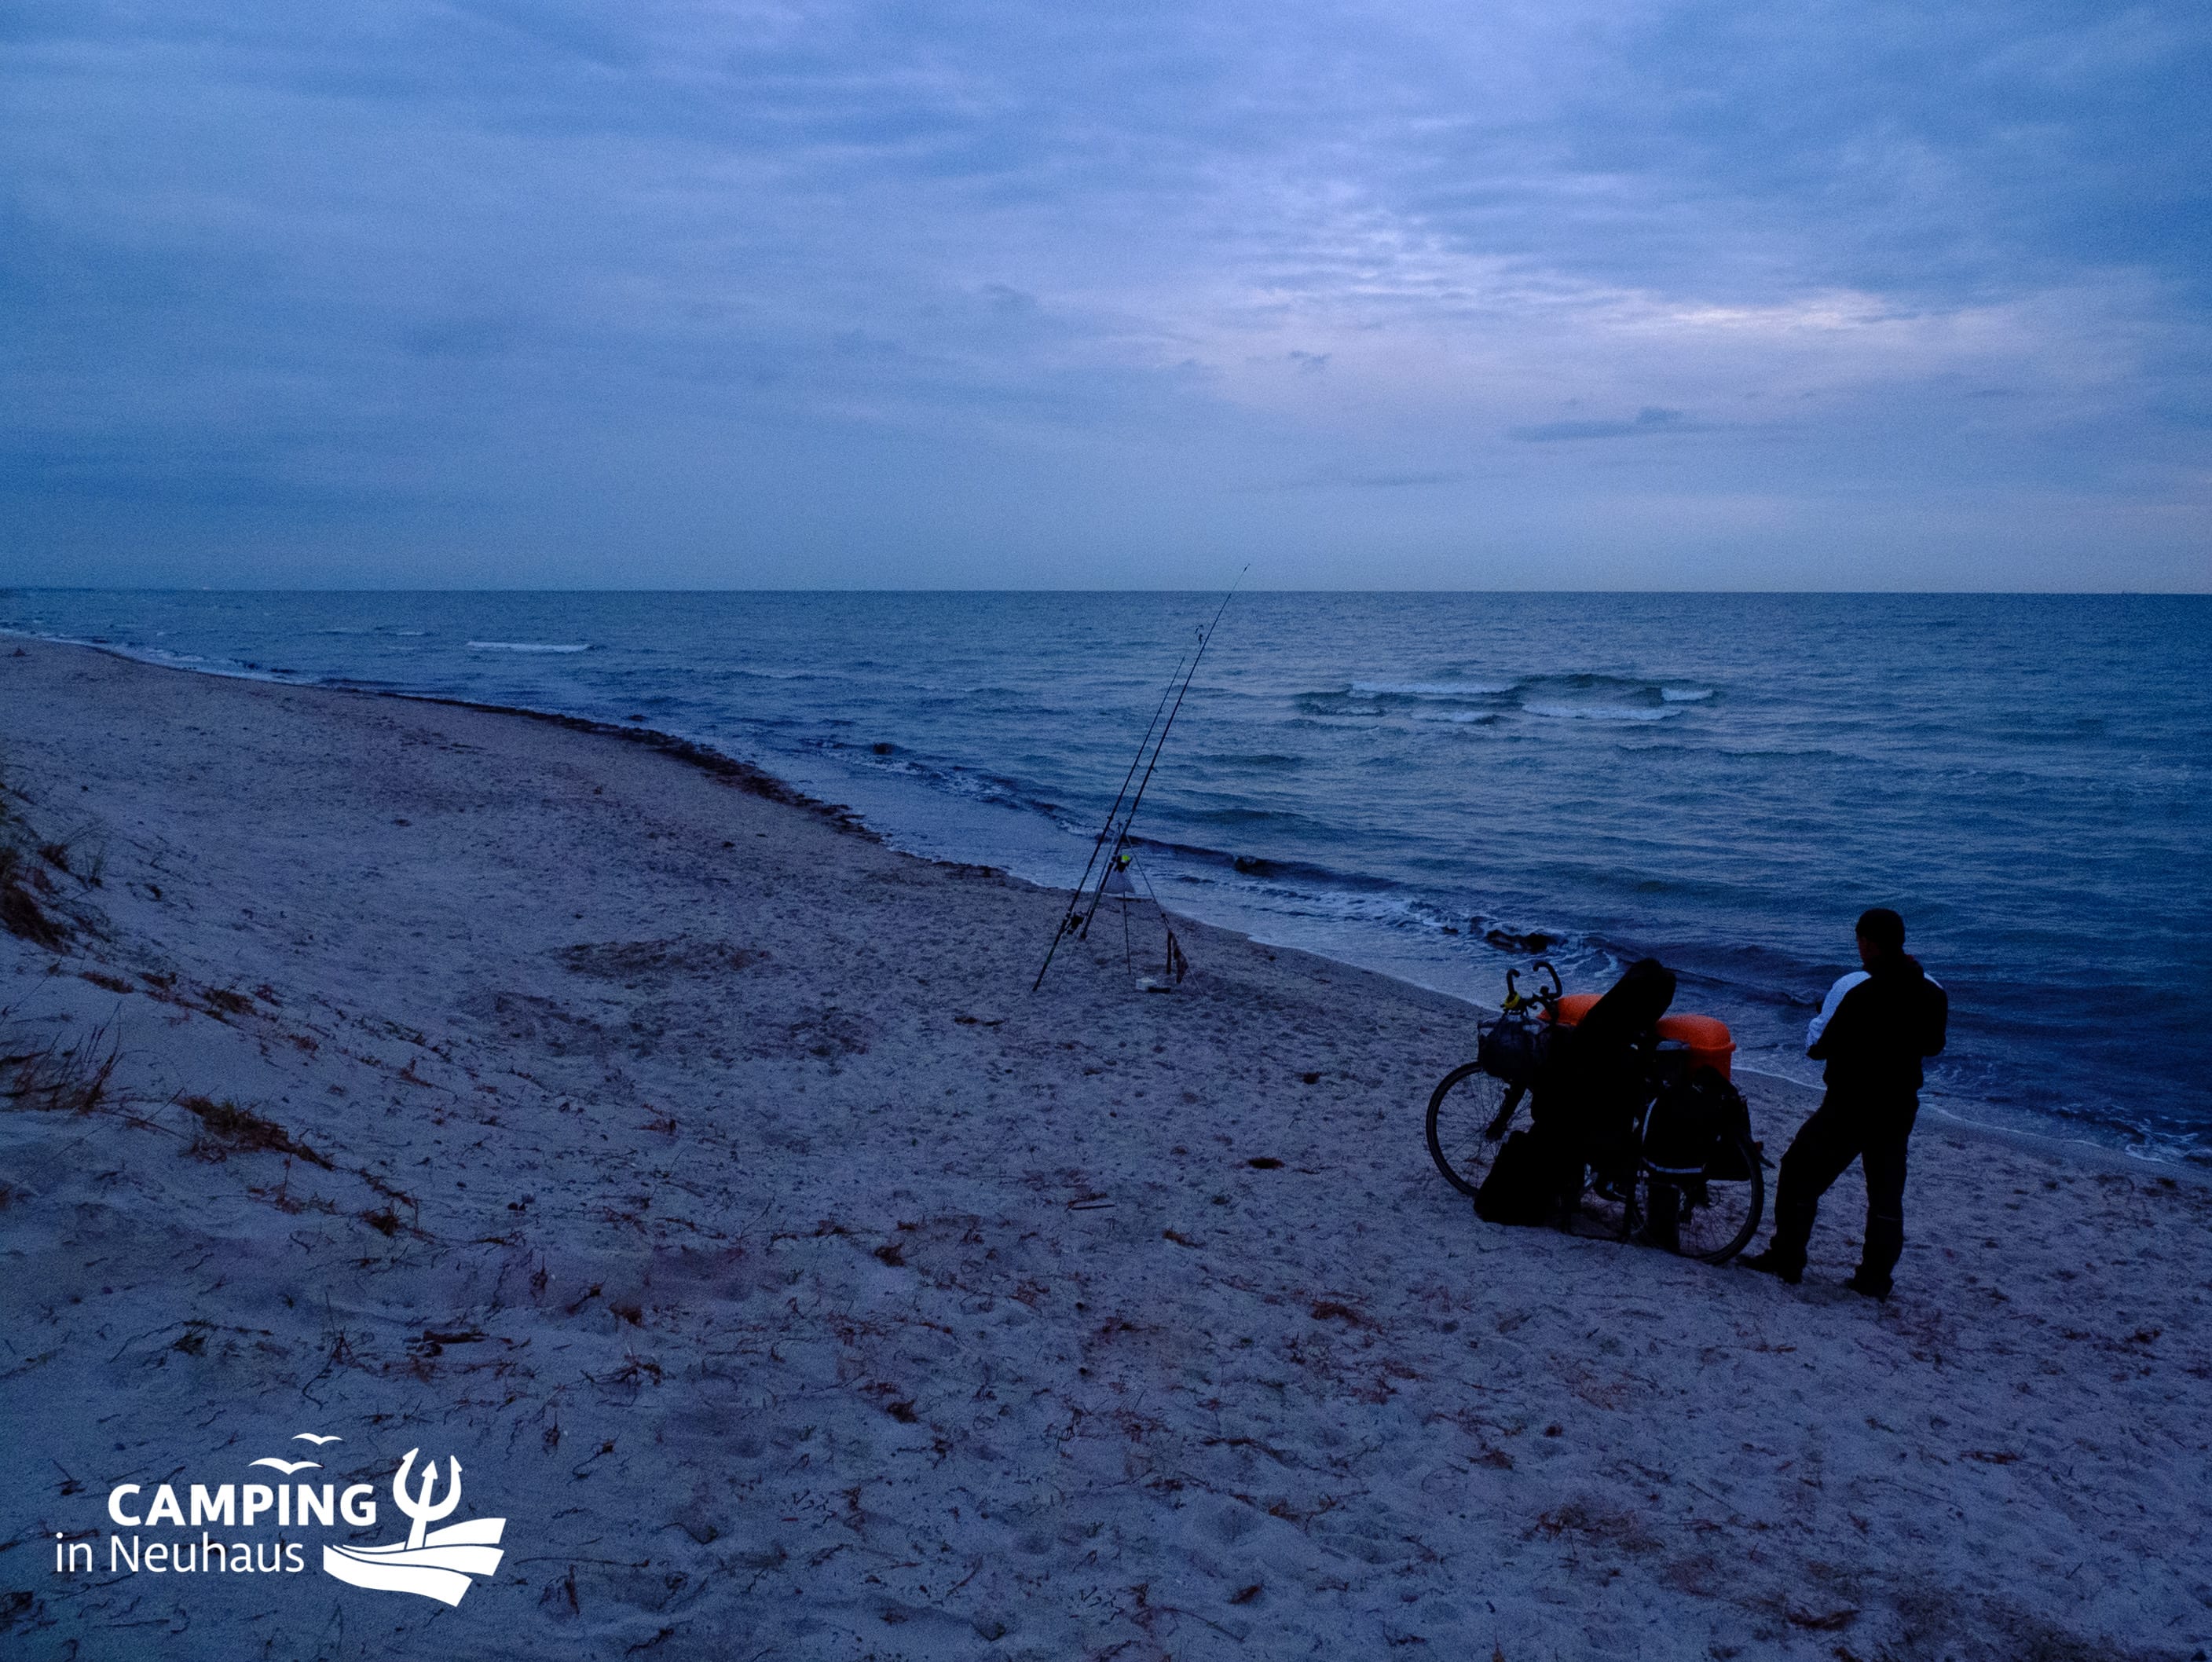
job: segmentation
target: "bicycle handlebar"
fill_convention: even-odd
[[[1523,995],[1519,992],[1517,984],[1519,971],[1518,967],[1509,967],[1507,973],[1507,989],[1502,1009],[1509,1013],[1540,1004],[1555,1010],[1564,992],[1562,980],[1556,967],[1547,960],[1537,960],[1531,967],[1532,974],[1538,971],[1548,973],[1550,981],[1548,991],[1540,984],[1534,994]]]

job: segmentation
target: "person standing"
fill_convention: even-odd
[[[1864,912],[1856,924],[1856,943],[1863,968],[1838,979],[1808,1028],[1808,1056],[1826,1062],[1824,1101],[1797,1133],[1781,1162],[1774,1233],[1765,1251],[1742,1262],[1792,1284],[1801,1282],[1820,1198],[1856,1158],[1861,1162],[1869,1208],[1861,1265],[1847,1284],[1855,1291],[1879,1299],[1888,1297],[1904,1239],[1902,1207],[1907,1144],[1917,1115],[1924,1058],[1942,1052],[1948,1023],[1948,994],[1904,949],[1905,924],[1898,912],[1881,907]]]

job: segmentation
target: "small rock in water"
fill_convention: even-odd
[[[1519,934],[1500,929],[1492,929],[1486,931],[1484,937],[1489,943],[1509,951],[1538,954],[1547,950],[1555,938],[1540,931]]]

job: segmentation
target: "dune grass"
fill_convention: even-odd
[[[41,1112],[91,1113],[104,1104],[121,1052],[105,1023],[70,1044],[58,1035],[42,1045],[30,1043],[10,1029],[0,1029],[0,1099],[11,1107]],[[0,1010],[0,1021],[10,1012]]]

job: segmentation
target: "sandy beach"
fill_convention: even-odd
[[[1483,1225],[1431,1167],[1420,1129],[1429,1086],[1473,1051],[1473,1009],[1399,982],[1194,924],[1181,930],[1196,973],[1169,997],[1136,992],[1109,930],[1028,987],[1065,897],[988,870],[916,860],[753,772],[630,736],[460,707],[209,677],[39,641],[0,643],[0,834],[19,853],[0,978],[0,1253],[7,1285],[0,1392],[8,1498],[0,1632],[21,1657],[1369,1657],[2203,1658],[2212,1638],[2212,1191],[2198,1174],[1923,1117],[1896,1297],[1880,1306],[1846,1292],[1863,1198],[1854,1174],[1830,1195],[1802,1289],[1626,1245]],[[252,1459],[289,1453],[384,1497],[402,1453],[465,1468],[465,1516],[504,1517],[501,1562],[457,1604],[346,1586],[320,1573],[314,1526],[304,1574],[111,1573],[115,1486],[252,1482]],[[1749,1077],[1755,1131],[1778,1156],[1812,1098]],[[56,1571],[57,1551],[82,1542],[97,1570]]]

